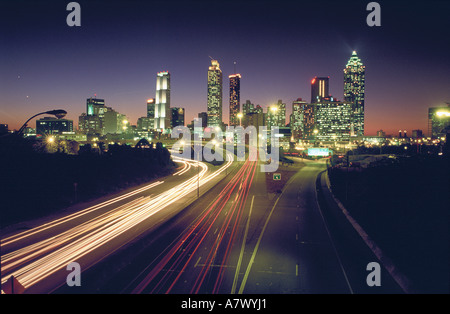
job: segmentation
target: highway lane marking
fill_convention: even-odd
[[[271,210],[267,219],[266,220],[260,235],[257,242],[254,250],[250,260],[246,271],[242,282],[238,293],[242,295],[247,280],[256,255],[258,249],[262,238],[265,232],[265,230],[272,215],[274,210],[284,191],[284,188],[282,192],[280,195],[277,199]]]
[[[239,290],[239,294],[242,294],[247,280],[253,263],[262,238],[269,221],[280,199],[289,185],[293,182],[300,172],[297,172],[297,174],[292,176],[288,181],[275,202],[271,210],[267,219],[266,220],[262,230],[255,247],[249,263]]]
[[[194,268],[198,266],[198,264],[201,259],[201,258],[200,256],[194,266]]]
[[[245,246],[245,244],[249,228],[249,224],[253,206],[255,196],[253,194],[250,207],[248,219],[247,221],[243,239],[240,253],[238,261],[234,279],[231,291],[231,294],[235,294],[236,290],[237,283],[241,265]]]

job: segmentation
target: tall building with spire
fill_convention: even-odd
[[[222,127],[222,72],[218,61],[212,59],[208,70],[207,85],[207,103],[208,127]]]
[[[363,136],[364,134],[365,89],[365,67],[355,51],[353,51],[352,55],[347,64],[344,70],[344,101],[352,103],[352,115],[351,132],[353,136]]]
[[[239,74],[233,74],[229,76],[230,83],[229,98],[229,125],[232,126],[237,126],[239,125],[239,121],[238,114],[240,111],[240,83],[241,75]]]
[[[159,131],[163,132],[167,129],[170,129],[170,92],[170,72],[164,71],[157,73],[156,89],[156,93],[154,109],[154,128]]]

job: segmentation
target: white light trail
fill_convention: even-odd
[[[137,232],[137,226],[164,209],[168,210],[170,205],[186,196],[222,173],[233,162],[230,158],[224,165],[214,172],[206,176],[209,167],[204,163],[178,157],[173,159],[184,164],[183,169],[173,175],[179,175],[189,170],[192,166],[202,168],[197,174],[172,188],[155,196],[135,198],[76,226],[54,236],[9,253],[2,256],[2,285],[12,274],[26,288],[33,286],[58,271],[65,268],[69,263],[93,253],[98,249],[115,239],[114,247],[109,251],[113,251],[126,243],[144,231]],[[159,181],[121,196],[24,232],[2,240],[2,246],[8,245],[69,221],[131,197],[163,183],[163,181]],[[95,256],[94,263],[103,257]]]

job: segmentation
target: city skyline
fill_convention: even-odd
[[[368,69],[366,75],[365,123],[366,135],[375,135],[381,128],[388,134],[395,134],[400,129],[422,129],[426,134],[428,107],[444,106],[450,99],[450,78],[446,74],[450,64],[444,53],[448,40],[444,38],[437,41],[432,29],[445,27],[447,21],[439,17],[448,5],[438,2],[422,11],[433,15],[412,21],[418,16],[416,5],[405,12],[400,4],[380,3],[383,9],[383,27],[371,28],[365,25],[366,11],[365,4],[352,1],[340,6],[327,1],[322,14],[325,19],[312,36],[314,28],[309,24],[297,26],[291,18],[299,12],[306,23],[314,20],[306,14],[316,10],[320,4],[295,3],[288,1],[276,6],[262,1],[256,8],[254,14],[250,14],[253,1],[244,1],[235,13],[217,1],[209,4],[224,14],[215,20],[212,27],[216,34],[209,41],[193,34],[210,35],[212,31],[205,26],[214,19],[207,14],[203,22],[199,17],[208,10],[204,2],[191,2],[186,6],[175,0],[176,10],[167,15],[163,14],[147,25],[145,19],[145,9],[168,6],[158,2],[122,7],[118,1],[107,8],[81,1],[82,23],[80,28],[70,28],[65,23],[66,12],[64,3],[56,6],[49,3],[39,6],[25,1],[26,6],[19,12],[18,5],[2,4],[2,12],[13,13],[1,21],[11,31],[1,39],[9,48],[2,59],[3,72],[1,122],[9,125],[10,129],[18,129],[28,117],[36,112],[59,107],[68,111],[67,118],[77,123],[78,117],[84,108],[86,99],[96,94],[110,106],[127,116],[134,125],[139,117],[146,116],[145,100],[155,97],[155,73],[166,71],[171,72],[171,105],[186,108],[186,124],[201,112],[207,111],[206,70],[210,54],[219,61],[225,77],[234,73],[235,62],[241,75],[241,102],[249,101],[266,109],[281,99],[287,106],[286,117],[290,115],[292,102],[299,98],[309,99],[310,83],[314,77],[330,76],[329,93],[339,100],[344,100],[342,70],[355,49]],[[357,21],[342,21],[340,26],[332,30],[326,19],[344,12],[355,15]],[[409,23],[410,31],[389,32],[403,23]],[[225,96],[223,121],[228,124],[228,102]],[[236,35],[226,27],[232,22],[241,30]],[[154,26],[165,18],[170,20],[166,28]],[[274,22],[268,23],[264,19],[273,11]],[[164,53],[154,48],[156,44],[166,47]],[[228,95],[228,84],[224,84],[223,95]],[[83,50],[84,45],[92,47],[89,53]],[[134,13],[138,22],[131,22],[130,18]],[[24,47],[33,47],[33,55]],[[30,25],[40,25],[31,32]],[[322,49],[312,49],[318,43]],[[14,12],[19,18],[13,21]]]
[[[1,245],[1,294],[147,294],[171,313],[181,310],[262,310],[288,312],[298,303],[300,295],[327,294],[449,294],[449,241],[448,206],[450,143],[450,37],[445,35],[450,29],[450,1],[334,0],[98,0],[60,1],[13,0],[0,2],[0,69],[0,170],[2,174]],[[174,294],[174,300],[156,296]]]

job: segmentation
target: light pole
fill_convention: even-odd
[[[39,115],[45,114],[49,114],[54,115],[59,119],[62,119],[67,113],[66,111],[61,109],[56,109],[58,110],[52,110],[44,112],[39,113],[34,115],[25,122],[22,126],[17,133],[18,135],[22,134],[27,125],[28,122],[35,117]]]

